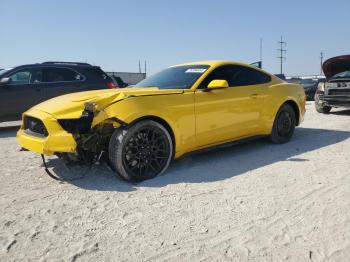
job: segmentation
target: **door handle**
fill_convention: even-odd
[[[256,99],[258,96],[258,94],[251,94],[250,97]]]

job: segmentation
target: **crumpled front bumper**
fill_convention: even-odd
[[[29,131],[24,129],[23,121],[21,127],[17,134],[17,143],[23,148],[40,154],[51,155],[55,153],[60,153],[64,152],[71,153],[75,152],[77,144],[73,136],[62,128],[56,119],[51,115],[45,112],[36,109],[32,109],[24,113],[24,115],[32,117],[41,120],[47,130],[48,134],[47,136],[41,136]]]
[[[350,107],[350,95],[329,95],[321,94],[317,93],[318,103],[323,105],[326,106],[331,106],[338,107],[336,106],[343,107]]]

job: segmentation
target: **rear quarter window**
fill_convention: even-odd
[[[111,79],[102,69],[95,67],[97,68],[84,68],[83,70],[85,74],[88,79],[100,82],[106,82],[111,81]]]
[[[254,69],[246,67],[241,66],[239,69],[235,78],[235,86],[245,86],[263,84],[267,83],[271,81],[271,77],[268,75],[264,73]]]

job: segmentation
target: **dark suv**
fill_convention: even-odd
[[[20,119],[22,113],[31,107],[41,102],[57,96],[69,93],[110,88],[117,88],[116,83],[99,67],[85,63],[63,62],[46,62],[44,63],[19,66],[11,69],[5,69],[0,71],[0,122]]]

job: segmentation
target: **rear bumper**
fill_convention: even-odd
[[[49,114],[39,110],[30,110],[24,114],[41,120],[44,124],[48,132],[48,136],[44,137],[33,134],[24,130],[23,123],[21,129],[17,133],[17,142],[21,147],[26,149],[40,154],[51,155],[58,152],[64,152],[71,153],[75,152],[76,148],[76,142],[73,136],[69,133],[64,130],[59,124],[56,119]]]
[[[324,105],[324,106],[343,107],[350,107],[350,95],[331,95],[317,94],[318,99],[318,103]]]

